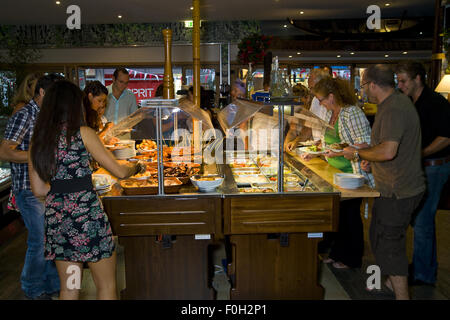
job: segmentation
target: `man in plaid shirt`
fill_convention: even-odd
[[[28,168],[28,152],[34,127],[46,90],[56,81],[63,78],[57,75],[48,75],[40,78],[36,85],[34,98],[25,106],[13,115],[8,121],[3,140],[0,145],[0,160],[11,162],[12,191],[15,196],[18,208],[28,231],[27,248],[24,265],[21,276],[21,287],[28,299],[50,299],[51,295],[59,292],[59,278],[53,261],[45,261],[44,256],[44,206],[33,194],[31,189]]]

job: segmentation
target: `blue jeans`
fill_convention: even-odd
[[[414,231],[414,247],[413,260],[414,280],[420,280],[427,283],[433,284],[436,282],[437,268],[438,267],[437,258],[435,224],[435,217],[442,190],[450,174],[450,162],[445,164],[437,166],[431,166],[425,167],[425,171],[427,183],[427,188],[425,196],[413,223]]]
[[[59,291],[60,287],[59,278],[54,262],[55,261],[45,260],[44,255],[44,215],[45,209],[43,204],[34,196],[30,190],[23,190],[15,193],[17,205],[26,227],[28,231],[27,248],[24,265],[21,276],[21,288],[29,298],[35,298],[45,293],[50,294]]]

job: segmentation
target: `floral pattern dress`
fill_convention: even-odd
[[[50,260],[61,260],[77,262],[95,262],[111,256],[115,248],[111,227],[100,200],[95,190],[88,190],[71,193],[60,193],[56,192],[48,193],[45,203],[45,259]],[[91,177],[92,173],[90,166],[91,157],[84,145],[79,131],[72,138],[69,147],[66,141],[66,133],[64,129],[60,137],[56,154],[57,158],[57,168],[56,175],[51,179],[66,180],[88,176]]]

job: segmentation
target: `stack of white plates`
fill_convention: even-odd
[[[125,148],[121,149],[117,149],[113,151],[113,153],[116,158],[117,159],[122,160],[130,158],[136,156],[136,154],[135,149],[129,148]]]
[[[355,189],[360,187],[364,184],[365,180],[364,176],[356,174],[344,173],[336,173],[334,176],[334,184],[335,184],[342,188],[349,189]]]
[[[117,160],[118,159],[122,160],[130,158],[136,156],[135,144],[135,140],[122,140],[116,144],[120,147],[119,148],[112,151]]]

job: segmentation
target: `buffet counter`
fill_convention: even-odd
[[[146,161],[147,171],[124,180],[102,186],[98,179],[94,184],[101,195],[106,213],[125,253],[126,287],[121,294],[122,299],[214,299],[216,295],[211,285],[215,267],[211,261],[212,251],[219,242],[226,246],[227,270],[231,285],[230,298],[235,300],[252,299],[323,299],[324,291],[318,280],[319,260],[317,248],[325,232],[335,232],[338,227],[340,200],[355,197],[374,197],[378,194],[362,185],[364,177],[351,177],[360,188],[352,190],[341,189],[333,183],[333,175],[339,172],[322,160],[303,161],[296,154],[283,152],[285,118],[305,126],[328,128],[327,124],[306,109],[298,109],[289,103],[280,113],[281,102],[267,105],[238,98],[219,112],[217,119],[222,131],[214,130],[209,118],[198,112],[199,108],[170,100],[147,101],[144,107],[117,126],[116,131],[128,130],[145,117],[155,118],[157,127],[153,136],[157,140],[123,140],[109,147],[115,157],[135,161]],[[202,131],[188,132],[180,120],[186,116],[200,120],[205,127]],[[162,121],[173,121],[174,134],[171,140],[165,140]],[[245,135],[240,137],[237,128],[249,125]],[[249,151],[234,142],[238,143],[248,141]],[[97,175],[105,174],[110,179],[105,169],[98,169]],[[147,136],[136,131],[135,136]]]
[[[340,187],[334,183],[334,174],[343,172],[330,165],[324,160],[318,157],[310,160],[305,160],[300,157],[297,153],[293,152],[289,152],[289,155],[297,161],[313,171],[315,173],[330,184],[340,192],[340,196],[342,199],[357,198],[372,198],[379,197],[380,193],[376,190],[370,187],[366,184],[356,189],[345,189]]]
[[[317,245],[324,232],[336,231],[338,226],[339,202],[343,198],[362,197],[375,197],[380,194],[366,186],[353,190],[342,189],[333,184],[333,174],[340,172],[319,158],[304,162],[296,153],[285,154],[286,178],[293,174],[310,181],[310,190],[302,192],[275,192],[267,187],[263,189],[239,187],[240,170],[250,170],[230,164],[201,166],[201,174],[215,174],[225,177],[222,185],[213,192],[200,192],[189,182],[185,184],[175,193],[160,195],[126,195],[115,177],[111,177],[115,182],[111,189],[102,194],[102,200],[113,229],[125,251],[126,289],[122,292],[122,299],[215,299],[212,287],[213,268],[210,263],[211,249],[217,241],[224,241],[227,249],[228,273],[232,285],[230,295],[231,299],[323,299],[323,289],[318,283],[318,260]],[[95,174],[110,174],[101,167]],[[256,166],[250,168],[256,171]]]

